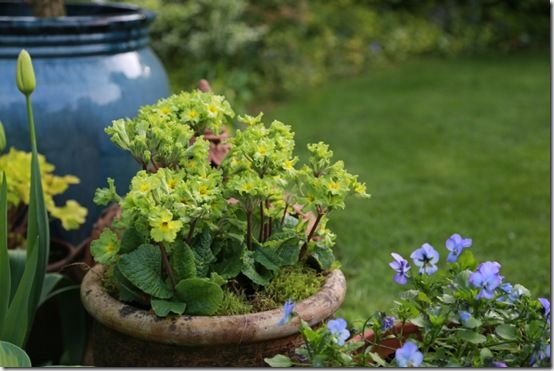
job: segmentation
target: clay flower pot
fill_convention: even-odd
[[[292,355],[296,347],[302,344],[303,340],[298,331],[300,319],[296,317],[287,324],[280,326],[276,325],[283,315],[282,308],[246,315],[222,316],[172,316],[165,318],[158,318],[153,312],[137,308],[118,301],[107,293],[102,286],[102,278],[105,267],[98,264],[88,272],[83,281],[81,288],[81,298],[86,309],[94,319],[93,332],[93,342],[94,364],[98,366],[186,366],[190,367],[207,366],[227,366],[260,367],[265,366],[263,359],[279,353]],[[296,304],[295,310],[301,317],[313,326],[333,316],[344,300],[346,289],[345,277],[340,270],[334,270],[328,274],[325,284],[318,293]]]
[[[401,347],[402,345],[397,337],[393,338],[381,339],[380,343],[372,349],[383,359],[387,359],[394,355],[395,351]],[[395,324],[393,328],[387,332],[387,335],[392,334],[397,335],[401,334],[402,342],[406,341],[410,335],[415,335],[416,338],[421,339],[421,335],[420,328],[413,323],[407,322],[403,324],[399,322]],[[362,341],[371,342],[375,342],[375,333],[371,330],[366,330],[364,334],[360,334],[352,338],[349,342],[357,342]]]

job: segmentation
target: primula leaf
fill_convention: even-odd
[[[17,346],[11,343],[4,341],[0,341],[0,367],[23,367],[27,368],[31,367],[31,362],[29,357],[24,350]]]
[[[269,358],[264,358],[264,361],[271,367],[282,368],[286,367],[290,367],[292,366],[292,362],[289,357],[279,354]]]
[[[151,305],[153,310],[157,316],[162,317],[166,317],[169,313],[173,313],[179,315],[184,313],[186,307],[186,303],[165,300],[155,299],[151,299]]]
[[[179,242],[175,243],[172,254],[170,259],[170,263],[172,267],[177,282],[178,282],[184,279],[196,277],[197,273],[195,260],[195,256],[192,250],[189,245],[184,242]]]
[[[132,284],[146,293],[157,298],[167,299],[173,296],[173,292],[167,283],[163,279],[161,273],[161,268],[162,260],[159,248],[153,245],[145,244],[140,246],[135,250],[130,253],[122,255],[117,265],[120,271]]]
[[[242,257],[244,249],[243,245],[237,241],[233,240],[227,240],[225,245],[222,247],[222,251],[218,256],[218,261],[211,266],[212,269],[225,279],[230,279],[236,277],[241,271],[243,266]]]
[[[483,335],[473,331],[469,330],[460,330],[456,331],[455,335],[458,339],[469,342],[473,344],[480,344],[486,341],[486,337]]]
[[[121,236],[120,245],[120,253],[125,254],[123,253],[128,253],[134,250],[139,246],[144,243],[144,240],[140,233],[137,231],[135,227],[130,227],[125,230]]]
[[[263,286],[265,286],[269,284],[270,275],[267,273],[261,274],[256,270],[255,266],[255,262],[252,256],[254,254],[250,251],[245,251],[242,258],[243,263],[241,272],[256,284]]]
[[[212,237],[210,231],[206,227],[195,239],[192,248],[194,253],[196,266],[197,276],[200,277],[206,277],[209,271],[209,265],[216,260],[216,259],[211,250]]]
[[[500,324],[502,325],[498,325],[495,329],[495,333],[501,338],[507,340],[515,340],[517,337],[517,329],[513,325],[505,324]]]
[[[276,248],[266,247],[257,247],[253,255],[254,261],[260,264],[269,270],[275,271],[279,269],[283,264],[282,260],[278,254]]]
[[[332,265],[335,261],[335,257],[331,248],[322,246],[318,246],[316,245],[312,252],[312,256],[316,259],[322,270],[328,270]]]
[[[180,300],[186,303],[185,313],[192,315],[212,315],[217,311],[223,300],[223,291],[220,286],[206,278],[189,278],[179,282],[176,287],[176,297]]]
[[[114,282],[117,288],[118,295],[120,300],[124,302],[134,303],[138,303],[146,305],[148,302],[148,296],[133,285],[121,272],[117,266],[116,266],[113,274]]]

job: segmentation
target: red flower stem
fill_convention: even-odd
[[[246,210],[247,216],[247,246],[249,250],[252,250],[252,211],[249,209]]]
[[[173,289],[175,289],[176,283],[174,274],[169,262],[167,253],[163,245],[164,244],[159,243],[158,245],[160,249],[161,252],[163,265],[165,270],[167,274],[170,279]]]
[[[261,242],[263,242],[265,235],[264,213],[263,201],[260,201],[260,226],[259,239],[257,239]]]
[[[284,209],[283,215],[280,222],[280,225],[283,226],[285,218],[287,214],[287,212],[289,205],[287,202]]]
[[[308,244],[313,237],[314,234],[317,228],[320,221],[324,214],[322,213],[318,213],[316,220],[309,233],[306,241],[303,245],[300,251],[299,257],[300,261],[304,259],[307,251]]]

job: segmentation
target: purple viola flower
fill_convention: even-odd
[[[548,299],[544,298],[540,298],[538,299],[543,307],[544,313],[546,319],[548,324],[550,324],[550,302]]]
[[[530,362],[530,366],[532,366],[541,361],[545,359],[550,359],[551,355],[550,356],[551,353],[550,344],[545,344],[543,348],[535,352],[531,357]]]
[[[330,332],[334,337],[336,341],[339,346],[343,346],[346,340],[350,337],[350,333],[347,328],[347,322],[342,318],[338,318],[335,320],[331,320],[327,322],[327,327]]]
[[[506,368],[508,367],[506,363],[499,361],[496,361],[492,362],[492,367],[499,368]]]
[[[446,240],[445,246],[450,252],[447,258],[447,262],[452,262],[450,263],[456,262],[461,253],[462,253],[463,249],[471,247],[472,243],[472,240],[468,238],[463,238],[458,234],[456,233]]]
[[[460,321],[463,323],[467,321],[471,316],[471,313],[470,313],[466,311],[460,311],[459,314]]]
[[[439,254],[430,244],[426,243],[422,245],[422,247],[414,251],[410,256],[414,262],[414,263],[419,269],[420,274],[424,274],[430,275],[434,273],[438,270],[436,264],[439,260]]]
[[[396,362],[399,367],[419,367],[423,361],[423,354],[418,350],[417,345],[410,341],[407,341],[402,347],[396,350],[395,354],[395,358]]]
[[[389,316],[388,316],[383,319],[382,327],[381,325],[381,331],[385,332],[386,331],[390,330],[394,326],[395,322],[395,317]]]
[[[390,263],[389,262],[389,266],[397,272],[394,277],[394,281],[401,285],[405,285],[407,282],[407,273],[411,268],[407,260],[406,260],[396,253],[391,253],[391,256],[396,260]]]
[[[292,300],[287,300],[284,305],[283,309],[284,313],[282,318],[281,318],[277,324],[279,326],[281,326],[289,322],[294,310],[295,304]]]
[[[502,282],[503,277],[498,273],[501,267],[500,263],[487,261],[480,264],[476,272],[470,274],[469,281],[473,286],[481,289],[476,298],[479,299],[483,298],[490,299],[494,298],[494,290],[499,287]]]

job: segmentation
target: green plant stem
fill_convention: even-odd
[[[28,122],[30,137],[31,146],[34,153],[38,153],[35,127],[33,111],[32,110],[31,97],[30,95],[26,95],[26,105],[28,117]]]
[[[304,259],[307,251],[308,245],[308,244],[313,237],[314,234],[317,228],[320,221],[324,214],[320,213],[318,213],[316,220],[309,233],[305,243],[302,246],[301,251],[300,249],[299,259],[302,260]]]
[[[160,242],[159,246],[162,257],[162,260],[164,268],[167,274],[170,279],[172,286],[174,290],[176,286],[176,282],[174,274],[168,259],[168,256],[164,246]]]

